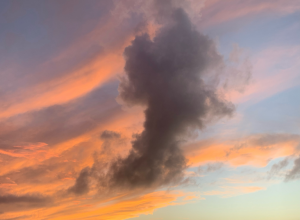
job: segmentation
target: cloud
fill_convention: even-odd
[[[18,220],[31,218],[33,216],[28,215],[25,215],[21,216],[11,218],[7,218],[1,220]]]
[[[59,1],[26,4],[19,2],[19,10],[5,13],[11,19],[0,32],[0,48],[1,84],[0,95],[0,205],[1,219],[87,219],[123,219],[137,216],[143,213],[152,213],[155,209],[174,204],[179,195],[175,195],[168,191],[152,192],[162,186],[176,186],[186,175],[187,161],[207,164],[201,167],[203,172],[219,171],[228,160],[231,165],[251,164],[260,165],[279,155],[287,155],[293,151],[295,142],[289,137],[279,139],[273,135],[255,140],[245,139],[242,143],[228,142],[214,146],[207,142],[185,155],[185,139],[193,130],[206,128],[211,121],[231,115],[234,109],[233,105],[219,97],[219,91],[216,87],[219,75],[215,74],[224,63],[213,40],[197,31],[192,23],[203,6],[200,0],[165,0],[79,1],[75,0],[63,3]],[[203,10],[203,20],[214,23],[221,22],[225,15],[224,22],[248,14],[240,10],[230,11],[231,4],[225,4],[224,11],[218,11],[216,20]],[[226,85],[240,90],[240,85],[249,83],[249,71],[243,79],[239,71],[234,73],[234,81],[228,81]],[[125,63],[125,75],[121,77],[118,101],[126,107],[122,108],[115,100],[118,84],[107,82],[122,71]],[[229,193],[244,193],[259,190],[259,186],[234,189],[223,189]],[[182,202],[199,198],[197,194],[185,194]],[[233,62],[241,54],[237,46],[231,56]],[[219,1],[206,1],[208,5],[216,3],[213,7],[220,7]],[[63,192],[64,196],[52,198],[42,195],[55,195]],[[125,190],[120,192],[119,188],[134,189],[134,192]],[[1,33],[7,29],[14,33]],[[241,63],[241,68],[247,67],[246,63]],[[28,31],[23,32],[23,27],[29,27]],[[143,118],[141,109],[146,110]],[[4,43],[2,36],[9,40]]]
[[[152,42],[146,33],[136,37],[130,46],[126,48],[124,54],[126,61],[125,70],[126,76],[121,79],[119,90],[121,100],[129,106],[136,105],[146,106],[145,115],[144,130],[139,134],[135,135],[129,155],[124,158],[119,158],[109,166],[109,171],[98,178],[99,182],[112,187],[122,188],[149,187],[156,185],[170,184],[181,180],[186,166],[186,160],[179,147],[180,138],[191,129],[205,127],[208,120],[231,115],[233,111],[233,105],[219,98],[214,87],[206,83],[203,78],[208,70],[222,63],[222,58],[218,53],[212,40],[196,31],[183,9],[177,9],[172,15],[174,20],[161,29]]]
[[[268,179],[270,179],[276,175],[284,168],[288,166],[289,162],[289,158],[288,157],[283,160],[277,163],[272,165],[271,170],[269,172]]]
[[[218,163],[209,163],[204,166],[202,166],[198,167],[197,172],[201,174],[204,173],[208,173],[217,171],[221,170],[224,166],[224,164],[219,162],[220,163],[216,162]]]
[[[70,188],[69,187],[69,191],[80,195],[80,194],[84,194],[88,192],[89,190],[89,184],[90,168],[88,167],[84,168],[86,169],[81,170],[81,171],[78,178],[76,180],[75,185]]]
[[[263,134],[256,134],[247,136],[243,138],[239,138],[228,140],[223,140],[219,138],[204,140],[191,144],[182,147],[186,156],[188,159],[191,166],[195,166],[210,162],[222,162],[227,163],[233,166],[249,165],[261,167],[266,166],[270,160],[278,158],[291,156],[297,152],[297,147],[300,143],[300,139],[299,135],[282,133],[282,134]]]
[[[4,204],[11,203],[34,203],[39,204],[44,203],[49,200],[47,198],[41,196],[25,195],[20,196],[14,195],[1,195],[0,198],[0,204],[6,203]]]
[[[103,131],[100,137],[100,138],[106,140],[104,139],[109,139],[120,138],[120,134],[116,132],[112,131],[104,130],[106,131]]]
[[[212,40],[196,31],[190,22],[188,17],[182,9],[178,9],[173,13],[174,24],[164,27],[152,42],[147,34],[136,37],[131,46],[127,47],[124,52],[126,61],[125,67],[126,77],[122,79],[119,90],[121,99],[129,105],[146,105],[144,131],[136,137],[132,144],[133,148],[127,158],[120,159],[112,165],[112,179],[113,185],[121,185],[130,187],[141,186],[150,186],[155,183],[166,184],[180,179],[186,166],[185,159],[178,146],[179,136],[184,134],[190,128],[205,128],[207,118],[227,116],[231,114],[233,110],[232,106],[218,97],[213,89],[206,85],[202,77],[207,69],[220,63],[221,59]]]
[[[128,18],[120,20],[110,12],[115,9],[116,1],[91,0],[84,3],[76,0],[75,1],[62,3],[56,1],[39,3],[33,2],[26,4],[16,1],[11,1],[19,7],[19,19],[3,24],[6,28],[1,29],[1,36],[9,36],[17,36],[11,47],[7,50],[2,50],[1,43],[0,64],[3,69],[0,85],[0,98],[1,102],[0,109],[0,119],[58,104],[62,104],[82,96],[88,93],[97,87],[106,83],[113,78],[121,71],[124,64],[122,57],[123,50],[129,42],[137,25],[141,22],[141,18],[135,19]],[[0,3],[5,5],[0,7],[7,11],[8,16],[12,8],[4,6],[9,3]],[[5,21],[5,13],[1,13],[1,20]],[[28,31],[24,32],[21,27],[28,26]],[[30,11],[35,10],[34,16]],[[21,19],[24,15],[25,19]]]
[[[232,51],[230,52],[229,57],[227,61],[227,66],[224,71],[228,72],[227,73],[227,77],[224,77],[222,84],[223,84],[223,88],[226,92],[224,93],[229,93],[230,90],[236,91],[240,93],[243,93],[249,84],[251,84],[252,80],[252,71],[253,67],[248,54],[247,56],[246,51],[241,48],[238,44],[234,44],[233,47]]]
[[[300,178],[300,157],[296,158],[298,159],[295,159],[293,168],[292,169],[286,176],[285,179],[285,181],[289,181],[293,180],[298,179]]]
[[[115,128],[125,126],[129,123],[123,125],[125,116],[130,120],[129,114],[125,115],[125,113],[115,100],[118,85],[115,81],[96,89],[84,96],[67,103],[60,105],[56,105],[36,111],[29,112],[11,117],[4,120],[0,120],[0,160],[2,164],[0,175],[13,171],[20,170],[25,167],[32,166],[37,163],[41,166],[41,162],[53,157],[58,157],[61,153],[85,140],[89,140],[92,134],[86,135],[89,133],[97,133],[94,135],[99,135],[99,132],[104,130],[101,126],[108,128],[113,125]],[[70,156],[65,155],[66,159],[73,160]],[[118,124],[114,121],[118,118]],[[81,153],[81,156],[85,154]]]
[[[201,10],[201,14],[202,22],[204,26],[209,27],[219,24],[223,24],[230,21],[240,21],[244,19],[252,19],[256,18],[260,16],[273,15],[271,14],[281,15],[290,14],[300,10],[300,5],[299,1],[295,0],[275,0],[277,1],[267,0],[262,1],[254,0],[250,1],[234,0],[227,2],[219,0],[206,0]],[[195,4],[199,4],[199,2],[195,2]]]
[[[242,194],[253,193],[261,190],[265,190],[266,188],[258,186],[220,186],[221,190],[216,190],[208,191],[201,194],[211,196],[217,195],[223,198],[227,198],[240,195]]]
[[[56,105],[35,111],[22,114],[0,121],[0,128],[2,131],[0,135],[1,142],[0,149],[14,149],[17,144],[14,137],[18,136],[18,142],[27,142],[32,143],[41,142],[52,145],[71,139],[89,131],[90,131],[99,125],[97,124],[104,121],[111,115],[121,112],[121,108],[114,99],[116,95],[117,83],[113,82],[101,87],[99,87],[84,96],[67,103],[60,105]]]
[[[257,103],[265,99],[273,96],[283,91],[293,87],[299,85],[299,80],[297,80],[299,67],[300,47],[298,45],[278,46],[265,49],[260,52],[251,58],[253,64],[252,69],[252,78],[257,80],[251,82],[248,86],[243,93],[238,92],[233,90],[226,93],[225,96],[229,98],[234,103],[243,103],[252,104]],[[269,59],[265,59],[266,56]],[[236,80],[233,78],[229,78],[231,79]]]
[[[192,196],[192,193],[187,193],[179,191],[159,191],[155,192],[145,192],[133,195],[125,193],[105,200],[88,198],[78,199],[77,201],[70,203],[66,202],[55,208],[45,210],[45,212],[40,212],[40,215],[35,218],[52,219],[54,220],[57,219],[65,218],[70,219],[98,219],[115,220],[132,218],[137,217],[141,214],[153,214],[154,210],[171,205],[176,205],[185,204],[189,202],[188,200],[182,201],[186,196]],[[35,213],[34,211],[25,213],[28,215]],[[33,219],[29,217],[25,219]]]
[[[38,194],[27,194],[23,195],[7,194],[3,194],[1,195],[0,196],[0,211],[2,214],[8,212],[19,211],[33,209],[39,208],[43,207],[48,206],[52,203],[52,199],[50,197],[46,197],[42,195]]]

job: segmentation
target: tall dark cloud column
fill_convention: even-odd
[[[77,194],[89,192],[89,178],[96,179],[100,191],[111,189],[124,188],[156,187],[180,183],[184,176],[184,171],[187,167],[187,162],[178,144],[190,129],[200,129],[206,126],[207,121],[213,119],[231,115],[234,109],[233,105],[220,98],[217,94],[214,82],[205,79],[216,77],[209,75],[222,64],[223,59],[218,53],[213,40],[197,31],[192,24],[183,9],[177,9],[164,27],[160,30],[152,41],[148,34],[137,36],[125,50],[124,55],[126,61],[125,68],[125,75],[121,80],[119,88],[119,96],[126,106],[141,105],[146,106],[145,115],[144,130],[139,134],[135,135],[130,152],[127,157],[117,159],[109,164],[96,161],[91,169],[85,168],[77,179],[75,185],[68,190]],[[105,137],[113,134],[106,131],[100,137]],[[121,138],[115,135],[111,138]]]
[[[206,84],[202,77],[212,68],[219,65],[223,58],[218,54],[214,43],[211,39],[195,30],[188,17],[182,9],[177,9],[174,13],[172,23],[161,29],[152,42],[148,35],[137,36],[130,46],[126,48],[124,54],[126,60],[125,71],[127,76],[122,79],[119,89],[121,99],[129,105],[143,105],[147,106],[145,113],[144,131],[135,137],[132,143],[132,149],[126,159],[120,159],[111,166],[111,181],[113,185],[129,187],[159,185],[167,184],[181,179],[186,165],[186,160],[178,146],[179,138],[190,128],[202,128],[208,118],[229,115],[233,112],[233,106],[219,98],[213,88]]]

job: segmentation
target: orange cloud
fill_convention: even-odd
[[[89,92],[96,87],[108,81],[113,76],[123,68],[123,60],[119,53],[113,50],[112,53],[93,62],[87,65],[64,78],[38,85],[34,88],[31,88],[27,91],[21,91],[13,97],[11,97],[12,100],[17,99],[14,97],[22,97],[22,101],[12,105],[8,108],[0,112],[0,118],[10,117],[14,115],[38,109],[57,104],[61,104],[83,95]]]
[[[62,65],[74,57],[74,54],[79,54],[91,47],[99,47],[106,46],[96,56],[88,57],[82,64],[73,63],[69,69],[55,77],[35,84],[28,88],[18,88],[5,99],[9,101],[6,108],[0,109],[0,119],[9,117],[30,111],[38,110],[53,105],[65,103],[82,96],[113,79],[117,79],[117,74],[121,74],[123,70],[124,64],[123,53],[124,49],[134,37],[137,32],[134,25],[127,30],[120,29],[123,21],[120,17],[119,9],[117,7],[109,14],[110,16],[106,23],[100,22],[92,31],[77,39],[67,48],[38,67],[36,75],[41,75],[52,66]],[[155,33],[159,26],[151,22],[144,27],[140,31],[149,33],[153,39]],[[49,75],[53,74],[50,72],[45,72]]]
[[[15,147],[17,151],[6,150],[4,156],[10,154],[8,158],[4,161],[0,161],[2,166],[1,175],[6,175],[17,180],[18,184],[8,185],[4,185],[13,194],[18,193],[18,194],[39,192],[45,194],[50,194],[60,190],[63,190],[73,185],[78,174],[84,167],[93,165],[95,152],[101,153],[103,141],[99,137],[102,131],[107,130],[112,130],[121,134],[121,139],[117,142],[112,143],[113,149],[102,155],[99,159],[108,161],[114,158],[118,155],[125,155],[131,147],[130,143],[132,134],[140,132],[142,128],[142,124],[144,115],[140,108],[115,113],[93,129],[79,136],[55,145],[49,146],[44,143],[40,143]],[[0,154],[5,150],[0,150]]]
[[[78,39],[74,40],[70,46],[46,62],[39,65],[34,75],[51,75],[49,80],[39,81],[29,87],[24,87],[18,88],[5,99],[9,100],[6,108],[0,109],[0,119],[10,117],[14,115],[43,108],[57,104],[61,104],[82,96],[86,94],[95,88],[102,85],[112,79],[116,79],[116,75],[122,73],[124,65],[124,60],[122,55],[125,47],[130,43],[134,36],[134,27],[124,32],[120,27],[123,21],[116,16],[112,16],[109,12],[110,17],[105,23],[101,22],[91,31]],[[73,62],[67,70],[59,74],[50,72],[48,69],[54,66],[63,65],[74,58],[76,54],[81,54],[89,48],[94,47],[102,48],[102,44],[106,47],[101,49],[96,55],[86,58],[79,64]],[[156,29],[150,25],[147,31],[152,32]],[[114,34],[113,38],[110,36]]]
[[[1,150],[0,148],[0,154],[3,154],[8,155],[12,157],[22,157],[30,159],[36,158],[34,159],[40,160],[43,158],[48,158],[54,155],[47,155],[47,151],[46,148],[47,144],[45,143],[36,143],[38,144],[33,144],[18,146],[13,146],[13,148],[8,150]]]
[[[141,214],[152,214],[155,209],[161,208],[170,205],[177,205],[176,201],[180,198],[185,197],[186,193],[178,191],[172,192],[159,191],[157,192],[147,193],[142,195],[138,195],[124,198],[118,196],[112,199],[102,201],[98,201],[95,199],[87,199],[85,198],[74,201],[75,200],[66,200],[58,202],[59,205],[55,207],[42,208],[29,211],[14,213],[6,213],[2,214],[3,218],[14,218],[23,216],[26,219],[38,220],[39,219],[51,219],[55,220],[66,219],[98,219],[117,220],[131,218],[139,216]]]
[[[187,146],[184,149],[187,158],[192,166],[196,166],[202,164],[212,161],[219,161],[223,162],[228,163],[233,166],[249,165],[262,167],[267,165],[270,160],[275,158],[284,157],[292,155],[297,152],[297,147],[300,141],[300,138],[296,135],[274,134],[270,135],[262,134],[260,135],[253,135],[241,140],[234,140],[221,142],[220,140],[212,140],[204,141]]]

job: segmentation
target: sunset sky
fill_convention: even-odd
[[[300,220],[300,21],[300,0],[21,0],[0,0],[0,220],[171,220],[261,220]]]

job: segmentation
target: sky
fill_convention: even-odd
[[[78,220],[83,219],[94,220],[196,220],[200,219],[215,220],[263,219],[268,220],[300,220],[300,184],[300,0],[84,0],[1,0],[0,8],[0,220]]]

